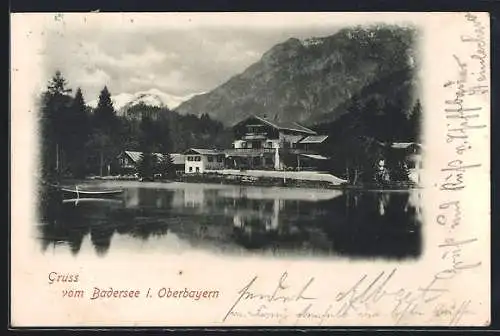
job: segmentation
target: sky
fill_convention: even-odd
[[[182,97],[209,91],[241,72],[256,61],[275,44],[282,42],[291,37],[303,38],[332,35],[340,28],[331,20],[297,20],[297,17],[285,18],[278,16],[262,18],[249,15],[236,17],[228,20],[231,15],[220,14],[206,19],[200,19],[201,15],[190,17],[158,14],[149,16],[130,15],[124,16],[105,14],[86,16],[82,14],[65,14],[64,16],[51,18],[51,23],[45,26],[43,47],[44,79],[48,80],[59,68],[71,88],[81,87],[86,101],[96,100],[100,90],[106,85],[112,94],[131,93],[155,88],[169,94]]]

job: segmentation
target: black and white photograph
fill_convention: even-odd
[[[489,135],[489,22],[482,13],[412,13],[164,13],[46,13],[15,15],[13,26],[12,82],[13,149],[12,185],[15,208],[12,221],[13,274],[12,296],[26,297],[30,281],[38,293],[32,309],[19,306],[13,313],[22,324],[105,326],[240,325],[320,326],[389,324],[394,325],[484,325],[488,323],[489,267],[489,154],[484,141]],[[465,280],[479,283],[472,297],[464,297]],[[45,317],[30,314],[35,307],[47,312]],[[440,22],[449,22],[449,28],[435,31]]]

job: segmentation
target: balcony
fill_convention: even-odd
[[[244,140],[265,140],[269,137],[267,137],[267,133],[258,133],[248,132],[250,133],[245,133],[245,135],[243,135],[241,139]]]

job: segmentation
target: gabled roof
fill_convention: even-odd
[[[266,118],[255,115],[254,115],[236,124],[235,126],[240,124],[251,118],[255,118],[268,125],[277,129],[282,130],[288,130],[300,132],[308,134],[314,135],[317,133],[316,132],[295,122],[287,122],[271,120],[266,119]]]
[[[299,143],[305,144],[312,143],[321,143],[325,141],[328,137],[327,135],[310,135],[300,141]]]
[[[304,136],[305,135],[290,135],[292,136],[287,136],[287,141],[293,144],[299,143],[300,141]]]
[[[190,154],[194,153],[202,155],[214,155],[225,154],[221,151],[212,149],[206,149],[190,148],[183,153],[186,154]]]
[[[140,161],[142,153],[143,152],[133,151],[125,151],[125,154],[129,156],[136,164]],[[183,154],[175,153],[171,153],[170,155],[174,164],[184,164],[184,156]],[[153,153],[151,154],[155,155],[158,161],[162,160],[164,156],[164,154],[160,153]]]
[[[129,156],[131,160],[135,162],[133,163],[137,163],[139,162],[141,158],[142,152],[136,151],[125,151],[125,154]],[[151,153],[154,154],[158,159],[158,157],[157,153]]]

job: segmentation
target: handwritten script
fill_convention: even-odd
[[[463,203],[463,197],[471,181],[470,177],[482,167],[483,163],[472,159],[476,141],[488,127],[484,122],[484,106],[480,103],[489,95],[487,40],[487,29],[475,14],[467,13],[464,17],[464,33],[457,32],[457,39],[464,48],[450,55],[450,62],[456,70],[454,78],[445,81],[443,86],[447,94],[441,120],[445,126],[443,141],[446,149],[444,164],[440,168],[436,185],[439,195],[435,220],[427,229],[444,237],[438,244],[437,271],[429,277],[422,277],[421,285],[414,287],[404,286],[404,279],[409,274],[402,274],[398,267],[386,269],[374,274],[362,274],[346,288],[338,289],[334,283],[330,286],[313,277],[306,277],[301,281],[290,281],[291,275],[284,271],[274,282],[264,281],[257,275],[248,280],[235,295],[234,301],[222,318],[223,323],[238,319],[261,319],[263,324],[310,325],[331,325],[340,324],[344,321],[375,319],[390,317],[395,325],[427,322],[438,325],[459,325],[466,315],[476,315],[475,310],[482,303],[475,298],[457,299],[454,290],[461,288],[467,290],[460,278],[463,274],[475,272],[483,263],[473,252],[481,242],[479,237],[464,236],[464,215],[466,207]],[[326,292],[325,287],[332,290]]]
[[[441,270],[432,276],[429,281],[420,287],[411,289],[403,286],[396,280],[398,271],[397,267],[374,275],[364,274],[349,287],[335,292],[329,295],[324,293],[319,294],[318,289],[326,286],[314,286],[315,278],[311,277],[300,286],[291,286],[287,281],[288,273],[284,272],[275,284],[263,283],[258,283],[259,278],[255,276],[243,287],[238,292],[235,300],[221,321],[225,322],[234,319],[258,318],[268,322],[276,321],[280,324],[296,325],[301,324],[316,325],[320,326],[326,324],[333,325],[349,318],[369,319],[384,316],[391,316],[396,325],[411,321],[414,316],[423,317],[433,321],[440,321],[451,326],[459,324],[463,316],[474,314],[471,308],[472,300],[450,301],[447,283],[455,277],[478,266],[479,263],[465,263],[457,258],[450,268]],[[455,247],[473,243],[472,240],[462,242],[449,242]]]
[[[475,149],[474,139],[486,129],[487,125],[478,121],[485,112],[477,97],[486,96],[489,92],[489,87],[487,75],[486,29],[475,14],[467,13],[465,17],[470,33],[460,35],[460,41],[468,46],[467,50],[473,50],[468,55],[460,56],[453,54],[452,59],[456,69],[456,78],[445,82],[444,86],[450,93],[450,97],[446,98],[443,118],[446,125],[445,143],[449,150],[449,159],[440,170],[441,176],[438,186],[442,200],[438,206],[438,213],[435,220],[438,225],[442,227],[445,233],[449,236],[439,247],[442,251],[442,259],[451,258],[455,269],[472,268],[481,266],[481,262],[468,264],[461,260],[464,254],[463,250],[467,245],[478,244],[478,238],[470,237],[456,238],[458,229],[463,225],[463,197],[467,189],[468,175],[482,166],[482,162],[471,162],[469,158]]]

